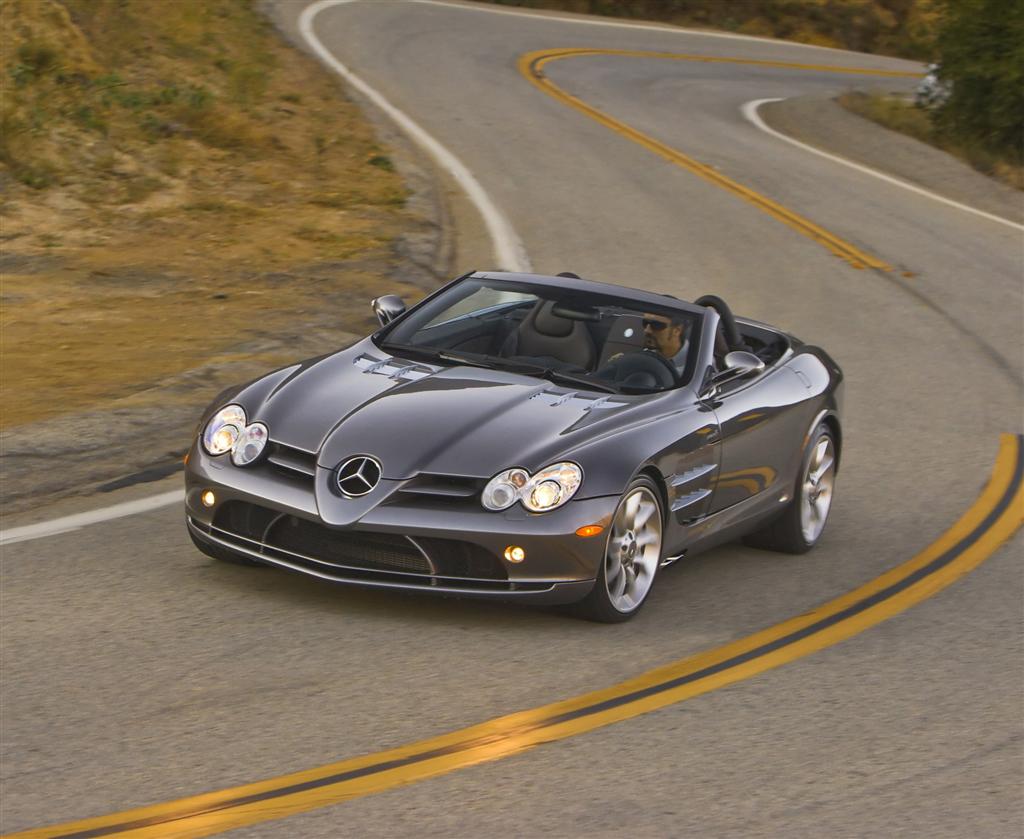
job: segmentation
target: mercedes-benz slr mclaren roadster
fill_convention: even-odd
[[[274,566],[344,584],[554,604],[574,603],[582,616],[609,622],[628,619],[644,604],[660,569],[695,551],[741,537],[758,546],[799,553],[814,547],[826,526],[841,449],[841,370],[824,351],[766,325],[734,316],[724,301],[711,295],[690,303],[664,295],[563,276],[476,272],[459,278],[408,309],[392,294],[372,302],[382,328],[340,352],[286,367],[221,395],[203,416],[186,465],[188,532],[201,551],[220,560]]]

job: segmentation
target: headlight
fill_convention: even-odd
[[[238,405],[228,405],[216,413],[207,424],[203,433],[202,443],[208,454],[215,456],[231,451],[246,425],[246,416],[244,410]]]
[[[513,469],[500,473],[489,481],[482,494],[482,502],[486,509],[503,511],[519,500],[527,510],[534,512],[545,512],[559,507],[572,497],[582,483],[582,471],[578,465],[570,462],[560,462],[544,468],[532,477],[523,469]]]
[[[266,445],[268,438],[268,430],[266,425],[258,422],[254,422],[246,427],[239,436],[233,447],[231,458],[233,463],[238,466],[244,466],[254,461],[259,457]]]
[[[482,502],[485,508],[496,511],[504,510],[514,504],[519,498],[521,489],[525,486],[529,479],[529,474],[523,469],[512,469],[503,472],[491,479],[482,493]]]

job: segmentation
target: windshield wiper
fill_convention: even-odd
[[[441,352],[434,348],[423,346],[401,344],[386,342],[378,345],[381,349],[389,352],[408,355],[418,355],[426,358],[430,360],[436,360],[441,356]]]
[[[611,385],[585,376],[580,376],[549,368],[542,368],[537,374],[554,382],[559,383],[563,383],[576,384],[591,389],[598,390],[610,393],[619,393],[618,389]]]
[[[614,386],[582,375],[577,375],[541,365],[537,365],[510,360],[500,359],[505,367],[511,371],[537,376],[548,379],[556,383],[566,383],[579,385],[587,388],[612,393],[620,393]]]
[[[491,361],[491,357],[487,356],[482,356],[478,358],[472,358],[453,353],[446,351],[442,351],[437,354],[438,358],[464,365],[480,367],[488,369],[496,369],[496,365]]]

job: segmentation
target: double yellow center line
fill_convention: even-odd
[[[100,817],[15,834],[11,839],[87,839],[91,837],[200,837],[260,822],[282,818],[502,758],[625,720],[748,678],[844,640],[935,594],[981,563],[1015,532],[1024,520],[1024,451],[1021,436],[1004,434],[990,480],[982,494],[953,527],[914,558],[853,591],[801,615],[730,644],[672,663],[611,687],[538,708],[517,713],[417,743],[255,783]]]
[[[1019,435],[1003,435],[990,481],[978,499],[943,536],[912,559],[851,592],[810,611],[738,641],[661,667],[612,687],[542,707],[513,714],[399,748],[342,761],[254,783],[103,816],[14,834],[11,839],[119,837],[199,837],[289,816],[397,787],[477,764],[493,761],[652,711],[759,674],[846,639],[935,594],[981,563],[1012,535],[1024,521],[1024,446]],[[860,268],[888,269],[884,263],[780,205],[588,105],[557,87],[541,73],[545,63],[570,56],[611,54],[884,75],[908,75],[867,70],[658,53],[599,50],[547,50],[523,56],[519,69],[542,90],[656,153],[757,206]]]
[[[561,88],[543,73],[543,68],[551,62],[573,57],[614,56],[666,59],[691,62],[750,65],[764,67],[847,74],[899,77],[916,77],[915,73],[783,62],[643,51],[577,48],[556,48],[525,53],[518,61],[518,69],[529,81],[547,94],[669,161],[746,201],[847,261],[852,267],[889,271],[892,267],[880,259],[773,200],[745,186],[674,148],[603,112]]]

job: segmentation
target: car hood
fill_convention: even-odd
[[[637,404],[637,398],[590,391],[577,391],[536,378],[503,371],[465,366],[443,367],[390,357],[366,340],[348,350],[285,370],[239,394],[251,418],[267,423],[272,441],[318,454],[317,465],[332,469],[348,457],[359,454],[373,455],[380,461],[385,479],[406,479],[422,472],[487,478],[511,465],[534,469],[546,464],[542,460],[568,449],[584,437],[588,438]]]

